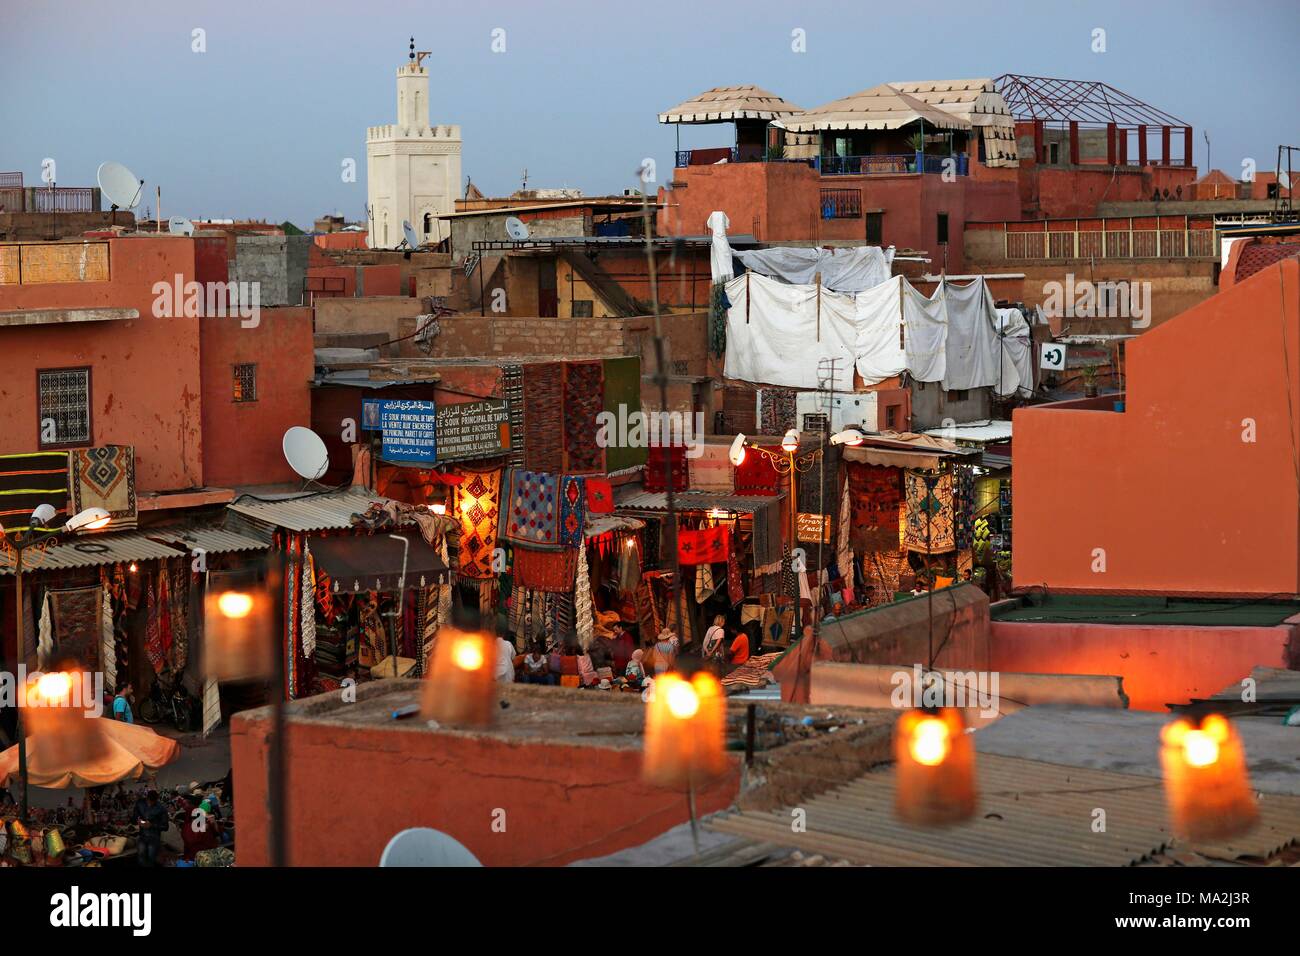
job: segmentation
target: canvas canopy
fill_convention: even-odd
[[[801,108],[768,91],[753,85],[742,85],[710,89],[660,114],[658,119],[662,123],[704,124],[748,119],[755,120],[769,120],[787,117],[803,112]]]
[[[881,84],[875,87],[806,111],[785,121],[786,128],[798,132],[825,130],[879,130],[898,129],[922,120],[936,128],[956,130],[971,130],[972,123],[937,107],[931,106],[915,96],[901,92],[887,84]]]
[[[102,717],[88,717],[92,734],[99,736],[94,745],[87,748],[96,754],[90,759],[71,762],[61,757],[59,743],[41,734],[30,735],[27,739],[27,767],[29,784],[39,787],[53,789],[101,786],[124,780],[138,780],[146,770],[155,770],[175,760],[180,752],[179,742],[159,735],[147,727]],[[18,746],[14,745],[0,754],[0,786],[5,786],[18,775]]]

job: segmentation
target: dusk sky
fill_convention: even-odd
[[[339,211],[352,220],[365,218],[365,127],[395,120],[394,72],[406,57],[409,34],[430,57],[432,121],[462,126],[464,172],[487,195],[509,195],[527,167],[530,187],[578,187],[588,194],[613,193],[633,184],[642,157],[654,157],[663,183],[672,164],[675,127],[657,124],[656,113],[710,87],[754,82],[808,109],[885,81],[992,77],[1008,72],[1104,81],[1193,125],[1196,163],[1204,172],[1209,131],[1213,165],[1239,178],[1246,157],[1272,170],[1278,143],[1300,143],[1295,97],[1300,6],[1298,2],[933,2],[893,5],[828,2],[534,2],[490,0],[475,3],[203,0],[6,0],[0,28],[0,170],[22,170],[28,184],[39,184],[42,158],[56,159],[60,186],[92,185],[99,162],[118,159],[147,181],[141,215],[161,183],[165,215],[290,219],[306,229],[317,215]],[[729,145],[731,126],[682,128],[682,146]],[[342,182],[341,163],[351,157],[358,163],[356,183]],[[193,29],[206,30],[206,53],[191,52]],[[792,30],[806,31],[807,53],[792,52]],[[1095,28],[1105,29],[1106,53],[1092,52]],[[492,33],[504,29],[506,52],[492,52]]]

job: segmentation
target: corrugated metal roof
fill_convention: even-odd
[[[34,572],[100,566],[110,564],[169,558],[186,555],[185,550],[160,543],[142,532],[89,535],[50,546],[41,556],[29,550],[24,557],[24,572]],[[13,574],[13,566],[0,566],[0,574]]]
[[[924,434],[931,435],[958,442],[968,442],[987,443],[1004,441],[1012,438],[1012,422],[1005,420],[984,420],[973,422],[963,423],[925,430]]]
[[[249,498],[239,499],[227,506],[233,511],[275,527],[302,532],[351,528],[353,515],[364,513],[373,502],[385,503],[389,500],[385,496],[358,489],[350,489],[343,492],[269,500]]]
[[[773,496],[731,495],[687,491],[675,493],[675,507],[678,512],[691,511],[705,511],[714,509],[742,514],[749,514],[784,497],[784,493]],[[616,512],[648,511],[667,512],[667,493],[638,490],[622,498],[616,497]]]
[[[268,549],[271,541],[221,528],[208,527],[206,528],[186,528],[164,529],[147,532],[151,537],[185,549],[190,552],[201,550],[208,553],[226,553]]]

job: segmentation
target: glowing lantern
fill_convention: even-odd
[[[1194,841],[1212,841],[1237,836],[1250,830],[1257,821],[1257,807],[1250,785],[1243,747],[1234,727],[1223,716],[1212,714],[1205,717],[1198,726],[1189,720],[1180,718],[1166,725],[1161,732],[1161,759],[1167,800],[1176,834]]]
[[[720,683],[712,674],[700,670],[689,680],[671,672],[658,676],[647,700],[643,774],[645,780],[656,785],[676,789],[706,783],[726,773],[727,765],[724,749],[725,739],[725,698]]]
[[[923,826],[939,826],[958,822],[972,816],[976,807],[973,740],[966,733],[960,711],[953,707],[934,711],[908,711],[900,716],[895,731],[896,788],[895,797],[896,814],[906,823]]]
[[[207,675],[221,681],[235,681],[265,678],[273,675],[275,663],[274,614],[270,599],[264,591],[251,589],[212,590],[205,597],[204,667]]]
[[[484,633],[464,631],[445,626],[438,631],[430,671],[423,690],[422,714],[425,718],[452,725],[486,726],[493,722],[497,711],[496,660],[496,639]]]
[[[100,726],[93,718],[102,713],[102,701],[97,696],[91,674],[79,671],[58,671],[32,675],[24,687],[21,701],[25,730],[36,739],[32,760],[47,767],[79,764],[97,759],[107,750],[107,742],[100,730]]]
[[[446,505],[443,503],[436,503],[429,506],[431,511],[435,514],[440,515],[446,515]]]
[[[787,431],[782,440],[781,447],[788,453],[792,454],[798,451],[800,443],[800,434],[798,430],[792,428]]]

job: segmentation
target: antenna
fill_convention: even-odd
[[[168,221],[168,227],[169,233],[175,235],[192,236],[194,232],[194,225],[190,219],[183,217],[171,217]]]
[[[526,167],[522,170],[522,181],[521,192],[526,191],[527,189],[528,171]]]
[[[319,480],[329,468],[328,452],[322,439],[311,429],[301,426],[293,426],[286,431],[282,440],[283,453],[291,468],[300,476],[309,482]]]
[[[519,242],[528,240],[530,235],[530,231],[525,223],[517,217],[511,216],[506,219],[505,224],[505,230],[508,236],[511,240]]]
[[[122,164],[112,161],[101,163],[97,171],[97,181],[102,194],[107,197],[111,205],[111,224],[115,226],[115,214],[117,209],[134,209],[139,203],[144,181],[137,178],[132,171]]]

